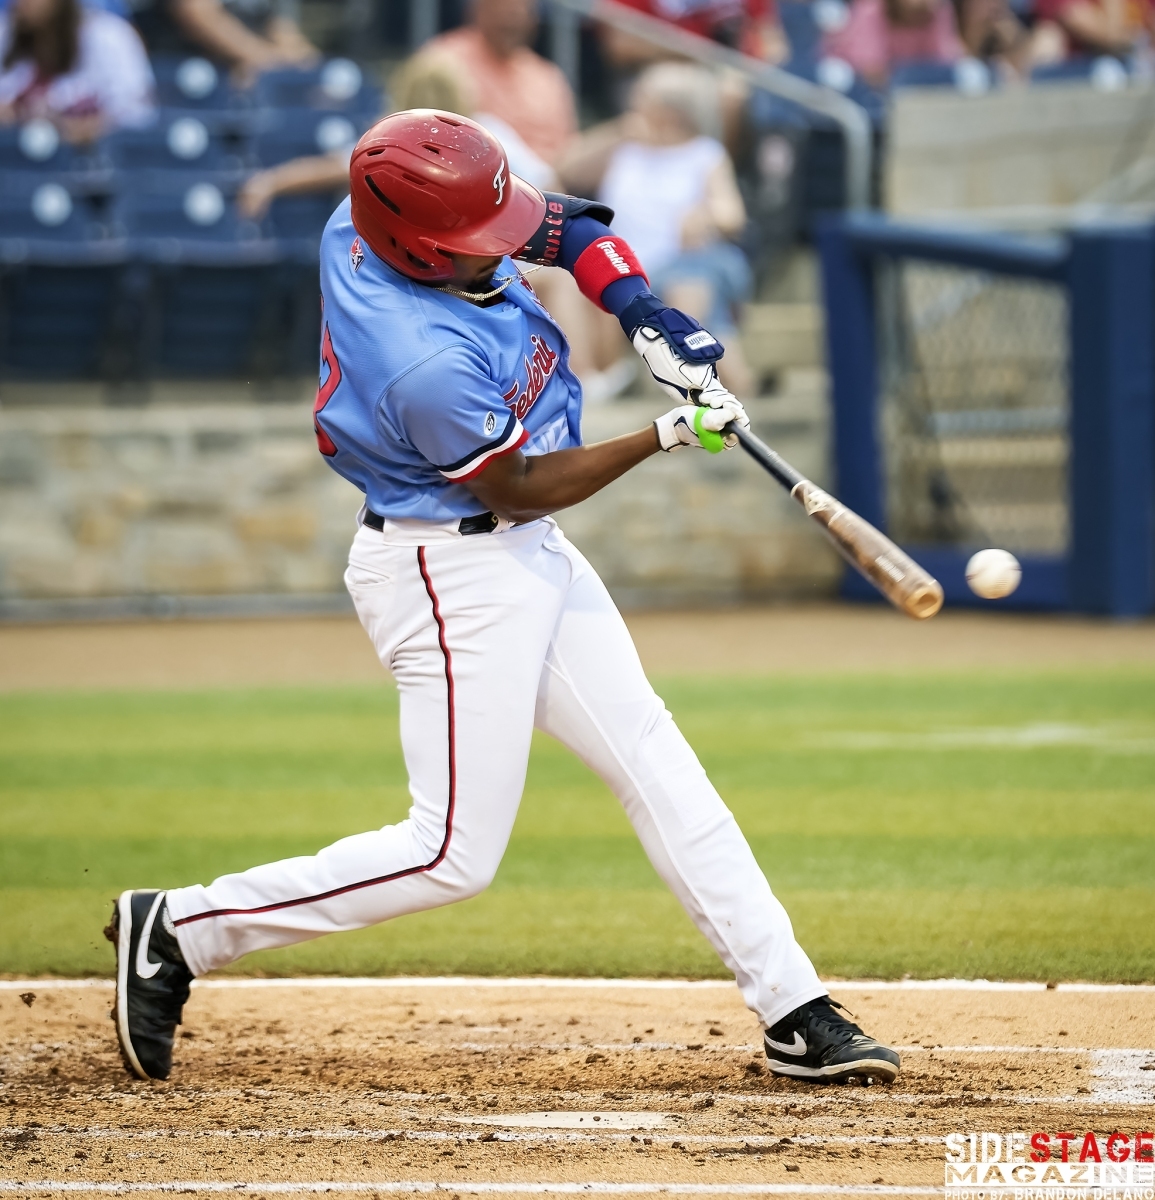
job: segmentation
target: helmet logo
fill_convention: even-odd
[[[504,174],[506,170],[506,164],[504,159],[503,159],[493,179],[492,187],[499,192],[495,204],[499,206],[502,201],[506,184],[506,180]]]

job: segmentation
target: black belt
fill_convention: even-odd
[[[462,518],[459,523],[458,530],[462,536],[492,533],[499,523],[499,519],[492,511]],[[362,524],[377,531],[384,531],[385,518],[366,508]]]

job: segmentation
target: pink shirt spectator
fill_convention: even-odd
[[[457,67],[469,91],[473,109],[495,116],[513,128],[533,153],[548,163],[553,162],[577,129],[575,106],[572,92],[564,74],[559,68],[527,47],[520,47],[507,57],[498,57],[478,30],[467,26],[443,34],[427,43],[420,53],[447,59]]]
[[[927,23],[915,25],[895,24],[890,17],[885,0],[854,0],[848,23],[840,30],[824,39],[823,54],[844,59],[862,76],[872,82],[884,81],[895,64],[907,61],[931,61],[941,63],[953,63],[966,54],[958,34],[953,5],[947,0],[940,0]]]

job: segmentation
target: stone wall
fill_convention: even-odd
[[[323,608],[345,604],[341,575],[361,495],[329,469],[317,452],[307,403],[185,404],[130,409],[62,406],[0,409],[0,614],[11,619],[140,611],[227,611]],[[625,605],[730,601],[831,588],[838,572],[832,556],[788,498],[739,451],[716,457],[689,451],[653,459],[593,499],[562,515],[561,522]],[[756,428],[802,470],[825,480],[825,405],[820,372],[798,372],[785,397],[752,406]],[[637,399],[591,410],[585,436],[594,441],[642,426],[656,414],[656,402]]]

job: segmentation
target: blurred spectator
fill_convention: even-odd
[[[879,88],[886,87],[892,67],[903,62],[919,61],[950,64],[965,56],[966,52],[958,32],[954,7],[949,0],[854,0],[847,24],[824,39],[823,54],[846,60],[869,84]]]
[[[729,46],[757,58],[774,63],[782,62],[788,55],[789,48],[779,22],[774,0],[618,0],[624,5],[676,25],[684,30]],[[668,53],[652,43],[606,26],[602,31],[603,48],[608,60],[616,67],[627,68],[671,57]]]
[[[657,294],[669,304],[689,312],[725,342],[728,350],[720,366],[724,383],[739,395],[750,395],[752,380],[737,335],[738,311],[751,292],[751,270],[743,252],[732,242],[745,230],[746,213],[730,158],[718,138],[721,122],[719,87],[712,73],[695,65],[670,62],[647,67],[634,86],[630,110],[621,118],[590,130],[558,164],[565,186],[578,194],[594,194],[615,210],[614,227],[637,253]],[[613,343],[621,350],[620,333]]]
[[[956,0],[956,15],[959,34],[968,55],[981,60],[1005,61],[1016,67],[1023,65],[1028,49],[1030,38],[1027,30],[1013,12],[1006,0]]]
[[[1036,16],[1043,21],[1054,22],[1064,35],[1066,52],[1070,54],[1127,56],[1147,41],[1155,40],[1155,0],[1036,0]]]
[[[259,72],[286,66],[305,66],[314,63],[320,55],[299,29],[294,0],[133,0],[134,20],[151,54],[204,54],[233,68],[241,83],[249,83]]]
[[[127,21],[106,11],[82,8],[77,0],[13,0],[0,17],[0,124],[40,117],[53,121],[68,142],[87,143],[116,128],[146,125],[155,115],[152,72],[139,37]]]
[[[538,27],[536,0],[472,0],[469,24],[434,38],[418,53],[421,60],[436,60],[451,65],[465,90],[469,110],[490,114],[516,132],[532,152],[547,163],[553,163],[577,129],[574,95],[562,70],[530,49]]]
[[[1036,21],[1034,0],[1030,0],[1017,11],[1008,0],[955,0],[959,34],[968,54],[977,59],[994,62],[1017,75],[1028,76],[1033,67],[1061,61],[1066,54],[1061,31],[1052,21]]]
[[[395,111],[416,108],[431,108],[470,116],[491,131],[504,146],[510,171],[543,190],[557,187],[557,181],[552,168],[527,147],[515,130],[492,114],[471,112],[456,75],[447,63],[428,56],[416,56],[400,68],[390,81]],[[329,154],[303,157],[254,173],[244,184],[238,196],[238,205],[245,215],[258,220],[278,196],[302,192],[333,191],[347,188],[351,146]]]

